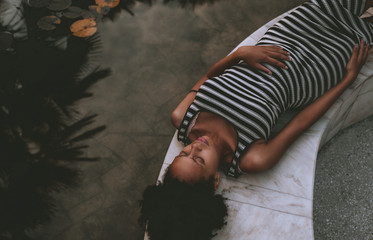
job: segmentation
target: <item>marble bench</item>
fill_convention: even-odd
[[[226,177],[223,173],[221,183],[217,191],[228,199],[226,203],[229,209],[229,215],[227,221],[227,225],[220,230],[214,239],[219,240],[242,239],[274,239],[278,240],[301,239],[313,239],[313,219],[312,215],[314,178],[317,155],[320,148],[340,130],[373,114],[373,54],[370,54],[367,62],[355,82],[337,101],[324,116],[307,131],[291,146],[277,165],[272,169],[266,172],[258,174],[245,174],[236,179]],[[266,31],[269,27],[292,11],[292,9],[269,22],[252,34],[237,46],[248,45],[254,45]],[[177,141],[176,132],[168,149],[159,177],[160,181],[165,170],[182,148],[182,145]],[[287,112],[280,119],[273,132],[275,135],[296,112]],[[373,15],[371,8],[366,14]],[[148,239],[146,233],[144,239]]]

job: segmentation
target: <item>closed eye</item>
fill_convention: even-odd
[[[183,151],[181,151],[178,156],[179,157],[183,156],[187,156],[187,153]]]
[[[205,164],[205,160],[203,158],[199,157],[194,157],[195,159],[199,159],[195,161],[198,161],[202,164],[204,165]]]
[[[192,160],[199,165],[205,165],[205,160],[202,158],[197,156],[193,156]],[[177,157],[184,157],[188,155],[186,152],[182,151],[181,151]]]

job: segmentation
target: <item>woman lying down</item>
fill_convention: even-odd
[[[215,193],[219,183],[219,169],[233,177],[238,177],[242,172],[249,173],[266,171],[275,165],[289,147],[300,135],[317,121],[355,80],[366,60],[373,37],[373,24],[358,17],[373,4],[373,0],[312,0],[303,4],[269,29],[256,46],[244,46],[215,64],[197,83],[172,113],[172,123],[178,130],[178,138],[185,146],[169,167],[164,177],[163,183],[147,187],[143,194],[140,222],[146,227],[151,240],[190,240],[209,239],[213,236],[212,231],[220,228],[224,225],[227,212],[223,197]],[[306,106],[274,137],[269,139],[270,132],[279,116],[286,110]]]

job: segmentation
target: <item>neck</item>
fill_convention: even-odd
[[[189,140],[193,141],[202,136],[207,136],[211,138],[214,143],[221,158],[221,162],[229,163],[232,159],[233,155],[236,145],[236,133],[234,129],[225,119],[219,118],[215,114],[209,113],[201,112],[197,119],[196,123],[192,129],[189,135]]]

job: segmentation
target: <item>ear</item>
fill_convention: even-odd
[[[214,190],[216,190],[219,184],[220,180],[220,173],[218,172],[216,172],[214,178]]]

